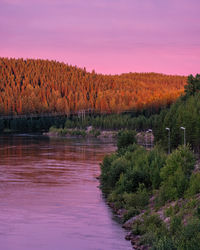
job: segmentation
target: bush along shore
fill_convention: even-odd
[[[135,132],[131,131],[124,131],[118,134],[117,144],[118,148],[116,152],[105,157],[101,165],[101,177],[100,175],[101,188],[105,196],[108,203],[121,218],[123,225],[129,231],[126,236],[126,240],[131,240],[134,249],[150,249],[169,250],[173,249],[188,250],[196,250],[200,248],[200,174],[199,163],[191,150],[189,145],[184,146],[180,146],[168,155],[159,146],[155,146],[152,150],[148,150],[136,144]]]
[[[85,129],[73,128],[74,129],[66,128],[61,128],[51,127],[49,131],[42,134],[51,137],[82,137],[86,138],[95,137],[101,139],[108,138],[113,139],[111,138],[116,138],[118,132],[116,131],[107,131],[96,129],[91,126],[90,126]]]
[[[89,137],[110,138],[117,135],[118,131],[123,130],[129,129],[133,130],[134,129],[138,131],[145,131],[149,128],[152,128],[154,124],[156,124],[159,114],[151,115],[147,118],[141,114],[137,117],[132,117],[131,115],[121,114],[112,114],[99,116],[94,117],[86,116],[84,120],[77,117],[72,117],[71,119],[67,119],[62,123],[57,123],[50,127],[49,131],[44,134],[51,136],[72,136]],[[146,139],[141,136],[141,140],[143,141]]]

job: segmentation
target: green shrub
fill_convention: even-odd
[[[157,146],[155,146],[154,149],[149,152],[148,156],[149,166],[149,170],[150,180],[152,184],[152,188],[154,189],[158,189],[160,186],[161,182],[161,178],[160,173],[161,169],[165,164],[167,156],[166,155],[161,147]]]
[[[174,235],[179,234],[182,229],[183,225],[182,224],[182,220],[181,216],[175,216],[177,215],[173,216],[172,215],[170,222],[170,231],[172,235]]]
[[[191,198],[187,203],[185,206],[186,209],[190,209],[190,210],[196,207],[197,205],[197,200],[193,198]]]
[[[137,142],[136,139],[136,132],[132,130],[123,130],[125,131],[121,131],[118,133],[117,140],[117,144],[118,150],[125,148],[126,148],[130,145]]]
[[[200,223],[199,219],[197,219],[191,218],[190,220],[185,227],[183,227],[182,231],[179,231],[179,236],[177,240],[177,248],[180,250],[195,250],[200,249]]]
[[[171,200],[171,201],[183,197],[188,186],[191,173],[194,168],[195,160],[194,154],[190,151],[189,147],[180,146],[177,150],[173,151],[171,155],[168,156],[165,166],[162,168],[160,174],[163,181],[162,181],[158,199],[160,204],[164,204],[166,201]]]
[[[124,173],[129,166],[129,162],[123,157],[119,157],[115,154],[113,154],[113,155],[105,157],[102,164],[101,165],[101,177],[100,177],[103,191],[108,194],[111,191],[115,189],[115,186],[118,181],[119,181],[120,177],[120,175]]]
[[[149,173],[148,166],[149,168],[148,159],[148,155],[145,149],[139,147],[131,154],[133,155],[129,158],[130,163],[130,167],[126,169],[126,171],[124,174],[124,180],[125,178],[124,187],[125,187],[124,191],[128,193],[133,192],[135,192],[138,188],[140,184],[145,184],[143,185],[147,188],[149,188],[151,187],[151,183]],[[127,156],[125,153],[125,157]]]
[[[131,160],[133,157],[133,152],[137,150],[139,147],[136,143],[132,143],[134,144],[131,144],[125,148],[121,148],[118,152],[119,157],[120,156],[124,155],[126,159]]]
[[[138,219],[139,220],[136,220],[132,226],[132,233],[135,235],[143,235],[145,233],[145,229],[144,224],[142,220]]]
[[[160,229],[162,227],[163,223],[159,216],[156,214],[152,214],[149,216],[145,216],[144,218],[144,222],[145,228],[148,228],[146,229],[151,231],[152,229],[156,230],[154,229]]]
[[[118,181],[120,177],[120,175],[126,171],[126,167],[127,169],[129,165],[129,162],[123,157],[119,157],[121,158],[118,158],[111,163],[110,171],[108,179],[109,183],[112,187],[115,187],[115,185]]]
[[[141,209],[145,208],[148,204],[149,199],[149,195],[144,185],[140,184],[139,188],[138,189],[135,193],[124,193],[124,198],[125,208],[132,208]]]
[[[117,159],[117,155],[114,153],[110,155],[106,155],[104,158],[102,163],[100,164],[101,168],[101,174],[100,179],[101,183],[101,187],[104,193],[107,194],[111,191],[114,187],[111,186],[109,182],[109,178],[111,170],[111,165],[113,161]]]
[[[115,209],[119,209],[124,207],[124,199],[122,194],[118,194],[114,191],[112,191],[108,196],[108,202],[113,203],[114,203]]]
[[[177,248],[176,248],[172,239],[173,238],[171,238],[167,236],[163,236],[159,238],[157,238],[156,242],[153,242],[153,245],[152,250],[177,250]]]
[[[68,131],[65,127],[64,129],[60,128],[59,131],[58,129],[59,135],[64,136],[68,133]]]
[[[166,165],[162,168],[161,173],[161,177],[163,181],[167,180],[169,177],[174,175],[178,169],[181,169],[186,177],[187,178],[189,178],[191,173],[194,168],[195,161],[195,157],[193,153],[192,151],[191,153],[189,146],[179,146],[178,148],[169,155],[166,161]]]
[[[83,130],[73,130],[69,133],[73,136],[80,136],[85,137],[86,136],[86,132]]]
[[[188,189],[186,192],[186,197],[190,197],[200,192],[200,173],[193,173],[191,176]]]
[[[57,132],[57,128],[55,126],[51,126],[49,130],[51,132]]]
[[[155,236],[154,232],[150,231],[152,232],[149,231],[145,233],[144,233],[140,239],[140,245],[153,245],[153,244],[156,240],[156,234]]]
[[[73,121],[69,119],[67,119],[65,123],[65,128],[75,128],[76,126],[74,122],[75,121]]]
[[[174,215],[174,208],[175,207],[171,206],[165,210],[165,215],[166,217],[170,217]]]
[[[101,134],[100,130],[96,129],[92,129],[89,133],[93,136],[96,137],[100,135]]]
[[[145,215],[139,220],[139,219],[135,221],[132,227],[132,230],[133,234],[140,235],[142,235],[140,242],[142,244],[154,245],[155,242],[162,236],[167,234],[167,229],[165,225],[158,215],[156,214],[147,215],[149,214]]]
[[[196,210],[196,214],[199,219],[200,219],[200,206],[198,206]]]
[[[124,222],[135,216],[139,214],[140,212],[138,209],[134,208],[130,208],[123,216],[123,222]]]

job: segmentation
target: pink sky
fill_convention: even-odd
[[[31,58],[41,58],[58,60],[70,64],[85,67],[90,71],[95,68],[95,72],[113,74],[125,72],[158,72],[170,74],[180,74],[184,75],[200,73],[200,0],[194,0],[78,0],[0,0],[0,57]]]

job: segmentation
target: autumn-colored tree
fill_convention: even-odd
[[[94,71],[90,73],[83,69],[54,61],[43,60],[21,59],[16,59],[0,58],[0,113],[3,114],[52,113],[56,112],[65,113],[75,112],[84,109],[93,109],[98,112],[105,113],[118,113],[129,110],[153,109],[158,109],[167,105],[175,101],[184,91],[184,86],[187,80],[185,76],[175,76],[152,73],[132,73],[117,75],[108,75],[96,74]]]

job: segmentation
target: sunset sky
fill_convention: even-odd
[[[70,64],[85,67],[90,71],[94,68],[96,72],[102,73],[113,74],[125,72],[158,72],[170,74],[179,74],[184,75],[200,73],[200,0],[194,0],[78,0],[0,0],[0,57],[31,58],[41,58],[57,60]]]

